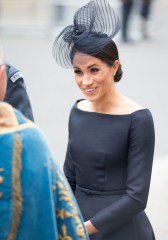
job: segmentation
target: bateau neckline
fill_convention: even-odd
[[[91,111],[87,111],[79,108],[77,105],[79,101],[86,100],[84,99],[79,99],[81,100],[77,100],[74,105],[75,109],[76,109],[81,112],[91,114],[101,115],[108,116],[115,116],[120,117],[124,116],[122,117],[127,116],[132,116],[132,115],[142,111],[147,111],[148,109],[149,108],[144,108],[136,110],[135,111],[131,113],[121,114],[114,114],[106,113],[102,113]]]

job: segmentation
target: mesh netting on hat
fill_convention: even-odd
[[[57,64],[64,68],[72,68],[71,55],[72,51],[77,51],[91,55],[97,54],[105,45],[109,43],[119,30],[120,28],[120,22],[118,17],[112,8],[109,4],[107,0],[91,0],[88,4],[78,9],[74,16],[74,25],[67,26],[56,38],[53,45],[53,54]]]

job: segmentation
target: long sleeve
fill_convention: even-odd
[[[69,137],[67,149],[66,156],[63,168],[64,172],[65,175],[72,189],[73,193],[75,193],[76,185],[76,176],[75,169],[72,159],[70,151],[70,118],[69,121],[69,126],[68,124],[69,132]]]
[[[71,156],[69,146],[69,142],[68,144],[66,156],[66,159],[65,160],[63,170],[64,168],[64,173],[71,187],[73,192],[75,193],[76,185],[75,167],[74,167]]]
[[[148,195],[150,183],[152,166],[153,161],[154,145],[155,138],[154,133],[154,129],[153,120],[149,109],[142,112],[141,111],[132,114],[131,125],[130,130],[128,151],[127,168],[127,177],[125,194],[117,201],[100,211],[94,216],[91,219],[91,221],[96,228],[100,231],[108,232],[112,232],[127,222],[139,212],[145,209],[147,202]]]

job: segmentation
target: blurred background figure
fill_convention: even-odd
[[[121,25],[122,29],[122,33],[121,31],[122,37],[122,41],[126,43],[131,42],[131,40],[129,36],[129,25],[131,14],[133,7],[133,1],[135,0],[120,0],[122,3],[121,7],[121,11],[122,27]]]
[[[140,17],[141,15],[141,32],[142,36],[144,39],[148,39],[149,37],[148,26],[148,22],[150,13],[152,0],[140,0],[141,2]]]
[[[51,16],[52,15],[53,26],[55,27],[57,25],[62,25],[60,24],[64,21],[65,15],[65,6],[62,2],[61,0],[51,0],[52,12]]]
[[[121,38],[122,42],[127,43],[131,43],[135,41],[136,40],[144,39],[148,39],[149,37],[149,19],[151,11],[152,0],[120,0],[121,6],[120,5],[121,13],[121,18],[122,22],[121,31]],[[137,33],[134,37],[133,38],[134,33]],[[139,36],[140,37],[136,36],[138,34]]]

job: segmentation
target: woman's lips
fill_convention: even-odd
[[[96,91],[97,87],[93,87],[95,88],[90,88],[84,89],[84,92],[88,95],[92,95],[96,93]]]

